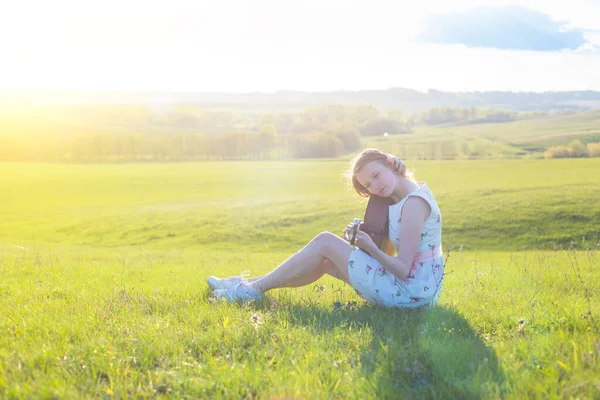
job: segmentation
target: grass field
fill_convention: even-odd
[[[303,289],[273,291],[257,306],[224,304],[213,300],[204,279],[210,274],[229,275],[249,269],[254,275],[268,271],[324,229],[338,233],[349,220],[362,214],[365,203],[350,191],[341,175],[347,163],[336,161],[293,162],[102,165],[0,164],[0,398],[158,397],[193,398],[600,398],[600,274],[598,267],[600,244],[600,159],[567,160],[423,161],[413,164],[418,179],[426,180],[440,203],[444,217],[444,251],[448,253],[444,287],[438,308],[420,312],[376,309],[359,299],[350,288],[330,278]]]

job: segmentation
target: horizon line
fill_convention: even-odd
[[[0,87],[0,93],[13,92],[69,92],[92,93],[117,93],[170,94],[260,94],[295,93],[337,93],[342,92],[349,93],[403,90],[423,94],[428,94],[431,92],[467,94],[465,93],[511,93],[515,94],[530,93],[540,94],[545,93],[595,92],[600,93],[600,90],[593,89],[547,90],[504,90],[500,89],[490,90],[475,90],[453,91],[430,88],[422,90],[405,87],[398,86],[385,89],[353,89],[309,90],[285,89],[245,91],[192,91],[149,89],[78,89],[68,88],[64,89],[56,88],[6,88]]]

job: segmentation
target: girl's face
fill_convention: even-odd
[[[382,197],[391,197],[392,193],[393,193],[399,178],[399,176],[380,162],[378,161],[372,161],[359,170],[356,176],[358,182],[368,190],[370,194]]]

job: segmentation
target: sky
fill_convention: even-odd
[[[500,0],[445,0],[393,1],[312,0],[294,1],[268,0],[67,0],[37,1],[19,0],[0,4],[0,89],[54,89],[201,92],[270,92],[278,90],[319,91],[346,90],[370,90],[403,87],[417,90],[472,91],[506,90],[521,91],[600,90],[600,0],[522,0],[517,3]]]

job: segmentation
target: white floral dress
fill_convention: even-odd
[[[424,223],[417,251],[408,278],[401,280],[381,266],[377,260],[358,248],[353,250],[348,261],[348,270],[351,284],[359,296],[374,304],[389,307],[412,307],[431,306],[435,304],[439,297],[442,285],[444,266],[444,261],[441,246],[441,237],[442,219],[438,205],[425,182],[419,182],[419,189],[409,194],[399,202],[389,207],[389,238],[398,249],[401,227],[402,229],[401,212],[406,200],[411,197],[419,197],[425,200],[431,208],[431,213]]]

